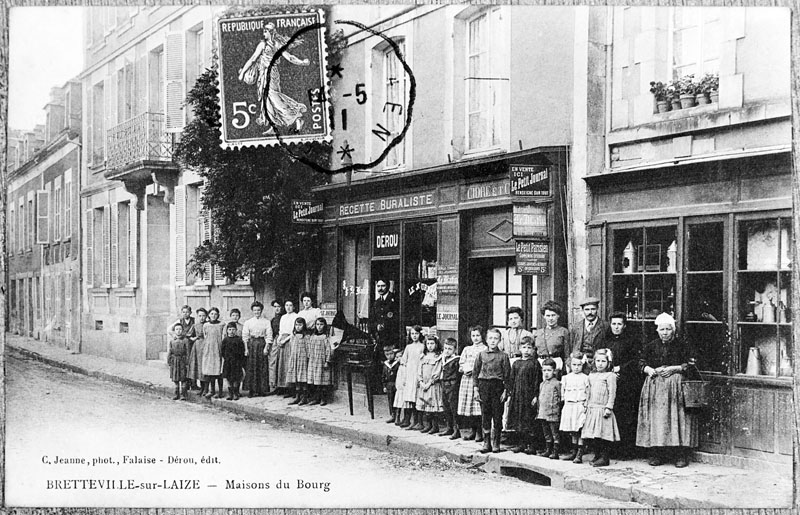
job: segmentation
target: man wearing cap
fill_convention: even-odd
[[[570,345],[571,353],[579,352],[583,355],[584,363],[584,372],[588,373],[595,350],[604,347],[605,337],[609,327],[608,323],[598,317],[598,308],[600,301],[594,297],[588,297],[580,303],[582,310],[583,320],[573,323],[570,329]]]

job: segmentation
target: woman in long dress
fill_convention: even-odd
[[[688,465],[688,455],[691,447],[696,447],[698,443],[698,429],[694,414],[685,410],[682,388],[683,377],[690,365],[687,350],[676,337],[676,327],[674,318],[666,313],[662,313],[655,320],[659,337],[645,345],[641,354],[640,367],[646,378],[640,395],[636,445],[648,448],[650,452],[649,465],[654,466],[660,465],[666,457],[666,447],[673,447],[677,452],[675,465],[680,468]]]
[[[263,31],[263,39],[258,45],[252,55],[238,73],[239,80],[251,84],[257,83],[257,90],[258,100],[261,107],[261,112],[256,121],[260,125],[267,125],[267,114],[274,125],[285,127],[295,126],[298,131],[303,127],[302,115],[308,110],[305,105],[282,93],[281,88],[279,67],[274,65],[268,74],[270,64],[274,58],[275,54],[288,40],[285,36],[277,34],[274,23],[265,24]],[[299,66],[309,66],[309,59],[299,59],[287,51],[283,51],[281,55],[286,61]],[[271,133],[273,129],[270,125],[265,134]],[[264,93],[268,86],[267,96],[264,100]],[[269,83],[267,86],[267,78],[269,74]]]
[[[205,379],[209,385],[209,390],[204,397],[210,398],[216,394],[216,398],[223,398],[223,391],[221,347],[224,336],[225,325],[219,321],[219,310],[213,306],[209,311],[209,321],[203,327],[203,339],[205,344],[200,355],[201,365],[201,372]],[[218,393],[215,389],[215,381],[217,383]]]

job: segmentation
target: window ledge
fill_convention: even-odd
[[[204,284],[200,285],[194,284],[196,285],[183,285],[179,287],[182,292],[210,293],[211,285],[209,284]]]
[[[134,297],[136,293],[137,287],[135,286],[118,286],[113,289],[116,296],[121,297]]]
[[[506,149],[498,147],[491,147],[493,148],[474,150],[466,151],[458,161],[467,161],[467,160],[500,155],[508,153]]]
[[[99,297],[106,297],[109,295],[110,289],[109,287],[105,286],[101,287],[91,287],[89,288],[89,292],[92,296]]]

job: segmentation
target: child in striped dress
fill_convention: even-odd
[[[589,394],[589,376],[583,373],[583,367],[582,354],[578,352],[572,355],[570,361],[570,373],[565,375],[561,383],[563,405],[559,430],[571,434],[572,452],[563,459],[572,461],[577,464],[581,464],[584,451],[584,441],[581,433],[586,417],[586,405]]]
[[[488,349],[485,343],[483,326],[477,325],[469,328],[471,344],[464,348],[459,359],[459,371],[463,374],[461,378],[458,399],[457,415],[463,417],[459,427],[471,430],[462,438],[466,440],[474,440],[480,443],[484,438],[481,425],[481,407],[474,394],[475,383],[472,374],[473,367],[478,354]],[[458,430],[449,438],[454,439],[460,438],[460,434]]]
[[[306,334],[307,330],[305,319],[301,317],[297,317],[294,322],[293,332],[288,343],[290,350],[286,374],[286,382],[294,384],[295,394],[295,398],[289,404],[305,405],[309,403],[307,390],[308,372],[308,339]]]
[[[426,337],[425,351],[420,362],[418,372],[418,397],[416,408],[418,412],[423,413],[424,421],[421,432],[435,434],[439,432],[438,416],[443,410],[441,375],[442,371],[441,344],[436,336],[431,335]]]
[[[315,405],[319,404],[323,406],[327,404],[327,391],[332,384],[331,369],[329,364],[332,353],[329,337],[328,325],[325,318],[319,317],[315,322],[314,332],[308,340],[308,383],[310,391],[309,394],[311,398],[309,405]]]
[[[400,364],[405,366],[405,380],[402,395],[406,412],[400,427],[410,430],[418,430],[422,429],[422,415],[416,408],[416,404],[418,397],[418,384],[417,377],[419,366],[425,347],[422,338],[422,327],[418,325],[412,327],[409,335],[410,341],[405,348]],[[410,419],[413,413],[413,423]]]
[[[589,374],[590,392],[588,401],[586,418],[583,428],[583,438],[594,438],[594,446],[598,449],[591,463],[595,468],[609,465],[609,451],[612,444],[620,440],[620,435],[613,409],[615,404],[617,384],[616,374],[612,372],[611,352],[607,349],[597,349],[594,355],[594,370]]]

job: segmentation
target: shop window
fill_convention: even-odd
[[[423,327],[431,327],[436,325],[437,277],[437,222],[409,223],[405,225],[405,289],[403,293],[404,301],[403,307],[406,326],[419,325]]]
[[[738,331],[740,344],[738,372],[750,375],[790,376],[792,372],[791,357],[791,262],[790,257],[791,221],[788,217],[740,221],[738,229],[737,291],[738,295]]]
[[[369,281],[370,261],[369,228],[359,228],[343,231],[342,250],[342,274],[341,295],[343,312],[347,320],[356,323],[369,318],[370,300],[370,285]]]
[[[510,266],[501,266],[493,268],[492,313],[492,318],[491,325],[495,326],[506,327],[506,311],[510,306],[522,307],[522,276],[515,274],[516,269],[514,265]]]
[[[686,233],[686,263],[684,277],[684,307],[683,316],[687,337],[693,346],[698,365],[702,370],[726,373],[728,357],[731,352],[729,335],[726,331],[726,323],[724,266],[725,244],[725,228],[722,220],[713,222],[688,223]]]
[[[653,321],[662,311],[675,315],[677,262],[677,225],[665,225],[619,229],[614,231],[613,238],[612,310],[626,312],[629,323],[640,328],[644,338],[649,339],[656,337]]]

